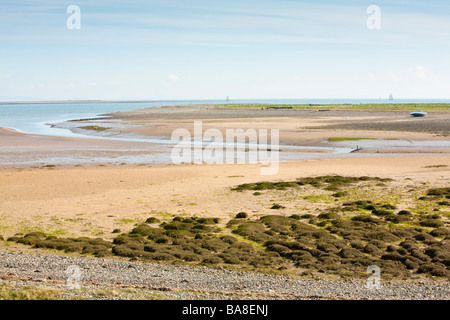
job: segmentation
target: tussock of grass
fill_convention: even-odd
[[[450,199],[450,187],[447,187],[443,188],[433,188],[428,190],[427,195],[430,196],[436,196],[436,197],[440,196],[444,196],[448,199]]]
[[[239,212],[236,216],[237,219],[244,219],[248,217],[248,214],[245,212]]]

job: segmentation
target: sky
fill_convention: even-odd
[[[410,99],[450,99],[450,0],[411,1],[391,0],[323,0],[307,1],[285,0],[152,0],[141,1],[93,0],[50,1],[0,0],[0,100],[66,100],[70,99],[137,100],[224,99],[227,95],[232,99],[332,99],[347,98],[358,99],[387,98],[391,91],[395,98]],[[68,29],[67,21],[71,16],[66,9],[73,4],[80,8],[80,29]],[[373,13],[366,10],[372,5],[380,7],[379,28],[368,28],[368,20],[372,22]]]

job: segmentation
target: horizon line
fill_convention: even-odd
[[[60,103],[71,104],[94,103],[142,103],[165,102],[184,102],[207,101],[224,101],[231,105],[233,101],[244,100],[268,100],[266,101],[275,100],[381,100],[385,100],[390,103],[394,103],[399,100],[450,100],[450,98],[396,98],[393,100],[389,100],[389,98],[280,98],[238,98],[227,100],[222,98],[220,99],[141,99],[114,99],[110,100],[104,99],[74,99],[52,100],[10,100],[0,101],[0,105],[11,104],[55,104]]]

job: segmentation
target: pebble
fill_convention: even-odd
[[[92,285],[125,286],[144,288],[161,291],[171,292],[175,298],[193,298],[185,291],[194,290],[208,293],[211,299],[218,294],[229,292],[235,292],[240,295],[245,294],[261,297],[284,299],[405,299],[427,299],[446,300],[450,299],[450,287],[448,282],[426,282],[422,281],[413,283],[388,281],[382,284],[380,289],[367,289],[363,280],[334,280],[303,278],[278,275],[190,266],[168,265],[139,262],[131,262],[106,259],[35,254],[0,252],[0,278],[7,280],[11,277],[29,281],[35,283],[44,279],[50,279],[57,280],[61,283],[66,283],[68,276],[66,271],[69,266],[75,265],[80,268],[82,279],[80,284],[84,288]],[[175,293],[178,289],[184,292]]]

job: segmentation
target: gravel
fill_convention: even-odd
[[[381,289],[367,289],[364,281],[356,280],[332,280],[301,278],[294,277],[201,267],[181,266],[91,258],[22,253],[1,252],[0,257],[0,279],[11,282],[40,283],[64,285],[69,277],[66,273],[67,268],[72,265],[79,266],[81,273],[81,287],[104,286],[122,288],[129,287],[138,288],[162,292],[174,292],[178,294],[167,295],[176,299],[189,299],[193,298],[192,292],[202,292],[206,298],[222,298],[228,295],[241,297],[250,296],[265,299],[404,299],[450,299],[450,287],[448,282],[421,282],[417,283],[381,282]]]

